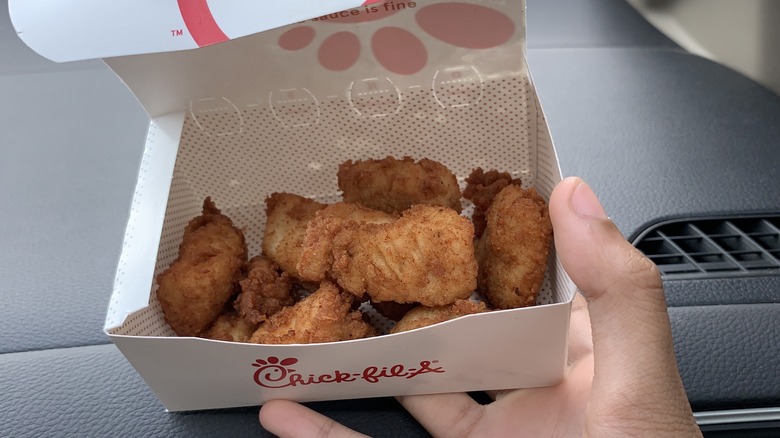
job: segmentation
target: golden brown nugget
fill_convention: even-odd
[[[241,317],[235,311],[221,313],[208,329],[204,332],[203,337],[209,339],[236,342],[247,342],[257,328],[259,324],[252,323]]]
[[[369,223],[391,223],[399,217],[397,215],[366,207],[358,203],[342,202],[329,205],[325,208],[317,212],[315,216],[322,217],[326,217],[346,219],[350,219],[358,222]]]
[[[274,193],[266,199],[266,214],[267,218],[262,245],[263,253],[283,270],[293,277],[300,279],[296,267],[300,258],[302,247],[301,247],[307,224],[314,217],[316,212],[326,207],[326,205],[298,195],[287,193]]]
[[[241,275],[241,268],[247,259],[247,248],[242,231],[234,226],[231,220],[220,212],[210,198],[206,198],[203,205],[202,214],[189,222],[185,229],[178,257],[169,268],[157,276],[158,289],[157,297],[163,311],[165,320],[179,336],[196,336],[209,326],[218,316],[233,294]]]
[[[309,281],[318,282],[326,278],[329,270],[334,260],[331,251],[332,243],[327,236],[318,235],[321,229],[317,228],[310,230],[308,228],[303,240],[301,253],[297,267],[297,271],[301,278]],[[320,221],[331,219],[338,222],[349,220],[359,223],[388,224],[397,220],[397,216],[384,212],[367,208],[359,204],[341,202],[330,205],[323,209],[316,212],[315,218]]]
[[[485,214],[488,208],[497,194],[507,186],[512,185],[521,186],[521,180],[518,178],[514,180],[508,172],[499,172],[495,170],[490,170],[486,173],[480,168],[476,168],[472,172],[466,179],[467,186],[463,192],[464,198],[472,201],[474,208],[472,219],[475,225],[475,234],[478,238],[484,231],[486,224]]]
[[[455,175],[441,163],[428,159],[422,159],[417,162],[408,156],[400,160],[390,157],[379,160],[374,159],[354,162],[349,160],[341,164],[338,171],[338,186],[343,192],[343,198],[345,202],[359,203],[370,208],[391,213],[403,211],[416,204],[425,204],[449,207],[460,213],[462,208],[461,203],[461,192]]]
[[[479,263],[479,289],[492,306],[501,309],[505,309],[535,305],[538,292],[544,279],[553,232],[546,202],[534,189],[525,190],[513,185],[509,185],[499,192],[487,211],[485,231],[477,243],[477,259]]]
[[[459,300],[451,304],[443,306],[433,307],[419,306],[411,310],[391,329],[390,334],[398,333],[432,325],[467,315],[472,314],[480,313],[488,311],[487,307],[484,303],[467,300]]]
[[[292,278],[285,272],[280,272],[277,265],[264,256],[255,256],[248,263],[246,267],[246,277],[240,281],[241,291],[234,304],[239,316],[248,322],[256,325],[266,320],[268,316],[275,314],[287,306],[293,305],[296,299]]]
[[[300,264],[319,268],[300,273],[310,281],[322,280],[321,274],[336,281],[341,287],[359,297],[366,293],[375,301],[393,301],[401,303],[419,303],[429,306],[445,305],[468,297],[476,287],[477,264],[474,253],[474,229],[472,223],[450,208],[426,205],[415,205],[405,211],[400,218],[391,223],[381,224],[362,223],[338,218],[317,217],[309,223],[304,246],[318,248],[311,252],[305,251]]]
[[[356,300],[353,295],[342,291],[332,283],[324,280],[318,290],[293,306],[288,307],[273,315],[255,331],[250,340],[251,343],[266,344],[304,344],[341,341],[365,338],[376,335],[375,329],[363,319],[363,314],[358,310],[352,310]]]

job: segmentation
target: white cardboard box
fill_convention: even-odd
[[[243,0],[71,0],[64,7],[59,0],[9,0],[11,17],[20,37],[37,52],[58,62],[102,57],[130,88],[150,115],[151,123],[104,329],[170,411],[257,405],[276,397],[304,401],[556,385],[564,375],[570,307],[575,288],[553,254],[538,306],[469,316],[411,332],[331,344],[265,346],[176,337],[163,320],[155,295],[154,277],[175,259],[185,223],[198,214],[203,198],[209,195],[245,232],[251,255],[259,253],[264,223],[264,198],[273,191],[289,191],[327,202],[337,202],[336,168],[344,160],[408,155],[439,160],[455,172],[461,182],[476,166],[509,171],[547,198],[561,177],[555,152],[525,61],[525,5],[523,0],[425,1],[365,2],[350,0],[286,0],[282,2]]]

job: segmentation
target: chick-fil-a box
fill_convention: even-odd
[[[525,5],[523,0],[422,1],[290,0],[272,2],[249,0],[69,0],[10,0],[10,14],[18,35],[35,51],[58,62],[102,57],[136,96],[149,115],[150,126],[104,329],[170,411],[257,405],[276,397],[304,401],[556,385],[564,376],[571,300],[575,289],[552,252],[537,306],[471,315],[418,330],[351,341],[302,345],[254,345],[175,336],[163,319],[154,278],[175,260],[185,224],[199,214],[203,199],[209,195],[246,235],[250,255],[260,254],[265,218],[264,198],[273,192],[291,192],[328,203],[340,200],[336,179],[338,165],[346,160],[409,156],[440,161],[456,174],[461,184],[475,167],[508,171],[547,198],[561,177],[553,144],[525,62]]]

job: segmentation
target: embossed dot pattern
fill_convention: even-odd
[[[185,122],[164,222],[155,275],[165,269],[176,257],[184,226],[199,213],[204,197],[209,196],[244,231],[251,256],[259,253],[265,221],[264,198],[274,191],[292,192],[328,203],[340,201],[336,178],[337,166],[345,160],[409,155],[416,158],[425,157],[442,162],[456,174],[462,187],[466,176],[476,167],[504,169],[521,178],[526,187],[534,186],[545,198],[550,195],[553,169],[536,168],[537,159],[545,157],[537,153],[537,141],[550,142],[542,135],[537,139],[536,130],[545,126],[525,76],[513,76],[485,83],[479,100],[463,106],[442,105],[442,99],[436,99],[432,89],[395,90],[400,96],[400,106],[383,115],[361,115],[345,96],[335,99],[317,98],[320,115],[317,124],[292,127],[275,117],[270,107],[256,106],[241,109],[242,130],[230,135],[213,135],[207,131],[223,132],[221,125],[236,117],[234,108],[197,114],[198,123],[189,116]],[[114,332],[129,335],[168,336],[172,334],[163,318],[154,293],[149,307],[130,317],[124,327]],[[564,282],[561,276],[548,272],[538,299],[540,305],[566,300],[561,296],[553,296],[551,284]],[[435,94],[442,96],[459,92],[460,82],[439,84]],[[393,323],[370,311],[370,318],[383,334]],[[469,202],[464,202],[464,215],[470,216],[473,209]]]

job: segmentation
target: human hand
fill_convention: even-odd
[[[495,401],[482,406],[465,393],[405,396],[397,399],[433,436],[701,436],[684,391],[674,355],[671,332],[660,276],[654,264],[628,243],[608,217],[590,188],[580,178],[567,178],[554,189],[549,206],[557,254],[565,269],[585,297],[575,295],[570,323],[568,370],[563,382],[553,387],[499,391],[490,393]],[[267,430],[282,437],[343,437],[361,435],[308,408],[290,401],[276,400],[265,404],[260,411],[260,421]]]

